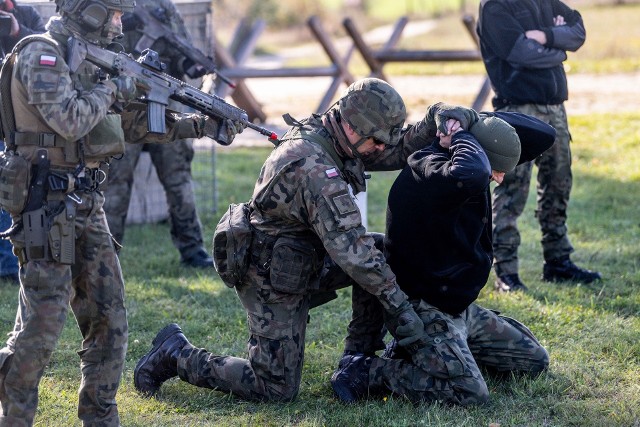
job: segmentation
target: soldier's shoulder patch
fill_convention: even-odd
[[[39,65],[44,66],[55,67],[57,63],[57,56],[46,54],[41,54],[39,58]]]
[[[334,178],[339,176],[340,175],[337,169],[335,168],[330,168],[326,170],[325,169],[325,173],[328,178]]]
[[[331,202],[332,208],[337,212],[339,216],[345,216],[353,213],[358,211],[357,207],[354,202],[352,197],[348,191],[340,191],[329,195],[328,198]]]

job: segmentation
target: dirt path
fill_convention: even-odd
[[[566,104],[569,115],[580,115],[594,113],[640,111],[640,72],[638,73],[602,75],[569,75],[570,100]],[[330,83],[329,78],[265,78],[247,80],[247,84],[256,98],[261,102],[268,117],[265,126],[281,135],[287,129],[280,116],[287,112],[298,118],[304,118],[317,107]],[[471,76],[389,76],[390,82],[404,98],[410,113],[409,121],[419,120],[429,104],[440,101],[470,105],[483,81],[483,75]],[[261,144],[269,144],[261,136],[248,129],[236,139],[233,146]],[[488,101],[484,109],[492,109]]]

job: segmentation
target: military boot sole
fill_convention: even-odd
[[[134,386],[140,393],[151,396],[158,392],[160,384],[154,389],[146,389],[146,385],[143,385],[140,380],[140,371],[149,360],[155,357],[160,348],[165,341],[175,334],[182,333],[182,331],[178,325],[173,323],[166,326],[160,331],[158,333],[152,342],[153,347],[148,353],[139,360],[134,370]]]

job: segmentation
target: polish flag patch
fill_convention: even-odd
[[[329,178],[333,178],[338,176],[339,174],[336,168],[332,168],[325,171],[327,177]]]
[[[39,65],[50,66],[55,66],[57,61],[57,57],[56,56],[46,55],[40,55]]]

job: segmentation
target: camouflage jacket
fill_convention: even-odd
[[[298,128],[291,128],[263,165],[253,193],[251,223],[259,230],[272,236],[284,235],[315,240],[316,245],[321,242],[327,253],[338,265],[369,293],[379,296],[396,290],[395,276],[385,261],[383,254],[375,248],[373,238],[367,235],[362,223],[361,215],[349,192],[348,183],[351,178],[340,167],[341,159],[336,159],[336,153],[325,148],[335,146],[328,129],[321,126],[320,116],[313,116],[302,123],[317,136],[311,138]],[[436,129],[423,121],[405,129],[401,143],[393,148],[389,146],[381,153],[365,160],[353,159],[346,163],[352,165],[352,170],[369,171],[394,170],[403,168],[410,154],[429,144]],[[316,143],[318,137],[325,139],[325,144]]]
[[[11,96],[16,122],[16,130],[20,132],[56,134],[63,139],[74,143],[87,135],[110,114],[115,114],[111,107],[116,99],[116,85],[108,79],[101,79],[101,74],[96,67],[84,61],[76,71],[71,71],[66,61],[66,40],[71,36],[59,19],[53,18],[48,24],[49,30],[44,36],[58,43],[57,47],[48,42],[35,40],[26,44],[18,54],[13,71],[11,86]],[[133,109],[120,113],[125,140],[133,142],[169,142],[176,139],[201,136],[204,121],[198,116],[174,116],[169,112],[167,123],[169,131],[163,135],[155,135],[147,134],[146,111]],[[76,162],[70,162],[62,147],[47,148],[52,165],[67,167],[76,167]],[[39,146],[19,146],[19,153],[31,161]],[[87,162],[86,167],[97,167],[97,162]]]

